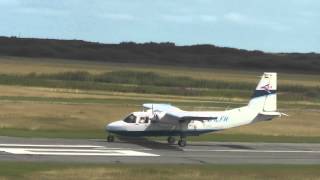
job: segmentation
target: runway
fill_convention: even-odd
[[[250,143],[228,142],[188,142],[188,146],[181,148],[176,145],[168,145],[164,142],[156,142],[145,140],[134,140],[122,139],[112,143],[108,143],[104,140],[98,139],[81,140],[67,139],[22,138],[6,137],[0,137],[0,161],[60,162],[77,163],[124,163],[181,164],[320,164],[320,144],[309,144],[305,143],[301,144],[293,143]]]

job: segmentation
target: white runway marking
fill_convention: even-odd
[[[190,149],[184,149],[184,151],[197,152],[248,152],[265,153],[320,153],[320,151],[308,150],[250,150],[236,149],[214,150],[206,150]]]
[[[48,145],[29,144],[0,144],[0,147],[13,147],[11,146],[18,147],[61,147],[70,148],[74,147],[81,148],[101,148],[105,146],[86,145],[63,145],[59,144],[55,145],[49,144],[51,145],[46,144]]]
[[[0,151],[1,151],[13,154],[32,155],[58,155],[81,156],[158,156],[160,155],[150,153],[140,152],[135,150],[115,148],[107,148],[103,146],[80,145],[46,145],[18,144],[0,144]]]

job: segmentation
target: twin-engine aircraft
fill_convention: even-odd
[[[177,144],[181,147],[186,146],[186,136],[197,136],[201,134],[222,130],[245,125],[261,121],[267,121],[285,114],[277,112],[277,97],[276,93],[277,87],[277,73],[265,72],[262,77],[255,90],[252,97],[247,106],[224,111],[185,111],[173,106],[169,104],[143,104],[144,111],[132,113],[122,120],[113,122],[107,125],[106,129],[109,134],[107,138],[108,142],[113,142],[114,138],[113,134],[123,136],[168,136],[168,144],[174,144],[175,140],[174,136],[181,136]]]

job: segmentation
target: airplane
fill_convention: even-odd
[[[143,104],[144,110],[142,111],[130,113],[127,117],[122,120],[116,121],[111,123],[106,126],[106,130],[109,134],[107,138],[108,142],[114,142],[114,135],[132,137],[155,136],[168,136],[167,140],[169,144],[175,144],[175,136],[181,136],[177,144],[181,147],[186,146],[186,136],[198,136],[205,133],[213,132],[250,124],[262,121],[268,121],[286,114],[277,111],[277,73],[273,72],[265,72],[262,76],[249,102],[246,106],[224,111],[185,111],[169,104],[153,104],[151,103]]]

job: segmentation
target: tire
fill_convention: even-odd
[[[110,135],[107,137],[107,141],[110,142],[114,142],[114,136]]]
[[[178,145],[181,147],[185,147],[186,145],[186,140],[182,140],[182,139],[178,141]]]

